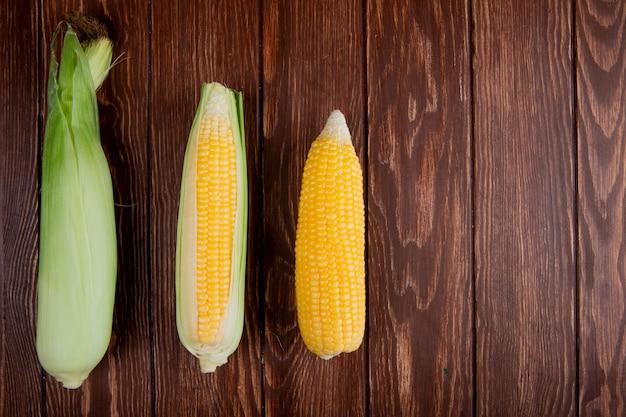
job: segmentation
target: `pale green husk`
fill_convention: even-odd
[[[177,326],[179,337],[185,348],[199,359],[202,372],[212,372],[219,366],[226,363],[228,358],[238,347],[243,332],[244,318],[244,299],[247,249],[248,197],[246,154],[242,94],[217,83],[203,83],[200,100],[188,140],[183,168],[178,222],[176,264],[176,298]],[[195,283],[195,218],[196,214],[195,177],[199,128],[203,116],[212,93],[223,94],[227,92],[229,99],[228,111],[234,136],[236,151],[237,189],[237,210],[235,220],[229,302],[226,314],[225,333],[222,341],[217,345],[206,345],[196,341],[192,329],[196,314],[195,295],[195,286],[189,283]]]
[[[97,69],[98,83],[103,82],[111,62],[111,41],[100,43],[104,47],[90,58],[104,61],[90,64],[73,29],[69,26],[65,32],[59,65],[53,46],[61,29],[59,25],[53,37],[48,86],[48,112],[45,131],[42,167],[36,345],[38,357],[43,368],[68,388],[78,388],[103,357],[107,349],[111,333],[117,269],[117,248],[112,183],[108,163],[100,143],[99,120],[95,91],[99,84],[94,84],[90,68]]]
[[[89,64],[90,71],[95,89],[97,90],[106,78],[111,67],[113,48],[113,43],[109,38],[101,37],[88,43],[84,49],[85,56]]]

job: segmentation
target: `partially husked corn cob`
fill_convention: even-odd
[[[199,358],[202,372],[213,372],[217,366],[226,363],[228,357],[238,346],[243,330],[244,296],[247,244],[247,173],[245,153],[242,95],[217,83],[203,84],[201,98],[188,141],[183,170],[178,225],[176,281],[177,307],[177,326],[180,339],[184,346]]]
[[[362,341],[365,325],[364,207],[362,171],[343,114],[336,109],[330,116],[325,127],[312,145],[305,164],[300,197],[295,247],[295,277],[298,323],[304,343],[312,352],[325,359],[358,349]]]
[[[69,24],[65,32],[59,64],[56,59],[54,45],[63,25],[59,25],[52,39],[52,50],[48,83],[48,103],[42,161],[36,342],[37,355],[43,368],[68,388],[78,388],[103,357],[108,347],[111,335],[117,270],[117,244],[112,182],[108,162],[101,146],[96,91],[107,75],[111,64],[113,44],[105,34],[80,43],[75,31]]]

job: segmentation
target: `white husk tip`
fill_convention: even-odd
[[[340,110],[334,110],[330,115],[324,128],[324,131],[332,137],[337,138],[335,139],[341,143],[351,143],[351,138],[349,129],[347,125],[346,120],[343,114]]]

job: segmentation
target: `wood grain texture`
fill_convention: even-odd
[[[576,416],[575,259],[573,104],[572,99],[572,11],[569,3],[560,1],[530,2],[508,0],[500,2],[478,2],[474,4],[474,18],[475,191],[476,357],[476,416],[510,416],[531,415]]]
[[[0,416],[37,416],[42,414],[42,376],[35,349],[36,289],[38,242],[39,173],[41,125],[39,100],[42,84],[39,78],[39,51],[38,3],[34,1],[23,1],[10,6],[0,6],[0,57],[11,65],[3,65],[0,76],[0,200]]]
[[[310,145],[320,132],[332,110],[339,109],[345,114],[357,151],[363,166],[364,144],[363,130],[364,86],[363,62],[364,45],[362,4],[358,1],[335,2],[331,1],[312,2],[305,0],[287,2],[272,0],[263,2],[263,101],[264,267],[266,280],[264,304],[265,330],[264,354],[266,416],[364,415],[365,411],[365,394],[367,379],[365,371],[366,345],[355,352],[324,361],[308,351],[302,341],[297,325],[294,278],[294,250],[298,203],[303,167]]]
[[[611,3],[594,0],[576,1],[576,51],[578,130],[578,210],[580,267],[580,354],[579,369],[580,381],[580,416],[620,416],[625,414],[626,378],[626,334],[624,324],[626,320],[626,279],[625,258],[626,252],[625,233],[626,171],[624,162],[626,158],[626,40],[626,5],[622,2]]]
[[[216,81],[243,92],[249,174],[258,172],[259,151],[256,119],[259,107],[257,96],[259,28],[257,3],[252,0],[207,2],[193,1],[174,3],[154,2],[152,10],[152,35],[151,122],[152,258],[152,283],[156,394],[156,416],[253,416],[262,414],[260,335],[257,289],[257,259],[249,259],[247,281],[244,335],[235,354],[212,374],[201,374],[197,359],[185,350],[178,338],[175,315],[175,265],[176,227],[184,152],[199,99],[202,82]],[[256,178],[250,176],[250,217],[256,216],[260,196]],[[257,233],[251,232],[249,242],[252,255],[258,246]],[[258,221],[252,220],[249,227],[258,226]]]
[[[469,41],[469,22],[467,18],[467,1],[445,4],[435,1],[421,3],[369,1],[367,13],[368,30],[368,83],[369,151],[368,221],[370,373],[371,415],[413,416],[417,415],[452,416],[471,415],[473,406],[472,285],[470,102]]]
[[[47,2],[42,12],[43,37],[45,45],[49,45],[52,34],[63,13],[74,10],[95,15],[106,24],[114,44],[114,56],[124,57],[114,68],[98,93],[101,141],[110,166],[114,191],[118,246],[118,272],[112,337],[106,355],[79,390],[67,390],[51,377],[46,377],[46,409],[48,415],[71,416],[87,415],[98,416],[150,415],[152,398],[149,291],[150,286],[149,247],[144,243],[149,241],[149,211],[150,207],[147,171],[148,167],[148,114],[147,105],[148,45],[143,38],[148,29],[148,10],[143,2],[131,1],[121,3],[90,1],[67,1],[62,3]],[[50,60],[50,48],[44,48],[42,54],[46,63]]]
[[[0,3],[0,104],[0,416],[485,416],[620,416],[626,414],[626,290],[624,230],[626,197],[626,2],[609,0],[485,1],[280,0],[182,1],[65,0],[52,2],[22,1]],[[125,53],[98,94],[103,145],[113,174],[120,256],[113,335],[107,355],[80,390],[66,390],[40,369],[35,350],[36,296],[40,170],[50,38],[61,13],[76,9],[97,14],[111,26],[116,54]],[[218,81],[244,92],[250,211],[244,338],[234,356],[213,375],[201,375],[197,361],[179,342],[175,321],[175,241],[183,156],[203,81]],[[301,176],[307,152],[333,108],[344,111],[364,170],[367,210],[367,332],[360,350],[324,362],[304,348],[297,325],[294,284],[294,245]]]

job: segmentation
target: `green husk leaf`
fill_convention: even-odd
[[[75,32],[69,24],[65,31],[59,64],[56,59],[54,44],[63,26],[59,25],[54,33],[48,83],[48,110],[44,139],[41,192],[37,324],[36,344],[38,357],[44,369],[69,388],[78,388],[104,356],[110,340],[117,269],[117,247],[112,184],[108,163],[100,143],[99,120],[95,87],[88,60]]]

